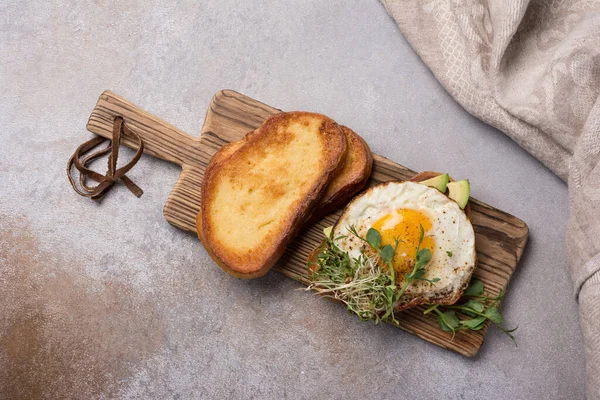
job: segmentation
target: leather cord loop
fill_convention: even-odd
[[[70,158],[67,165],[67,175],[72,186],[75,191],[82,196],[96,200],[102,198],[117,181],[121,180],[130,191],[139,198],[144,192],[130,179],[125,175],[137,162],[143,153],[144,145],[139,135],[129,128],[124,122],[122,117],[118,116],[114,118],[112,139],[108,139],[98,136],[81,144]],[[117,169],[117,162],[122,134],[136,141],[138,148],[132,160],[122,167]],[[108,153],[110,153],[108,160],[108,168],[107,173],[103,175],[88,168],[88,164]],[[105,141],[109,142],[107,146],[90,154],[83,157],[82,156],[94,149]],[[72,173],[74,167],[78,170],[80,174],[78,187]],[[96,181],[99,184],[95,186],[89,186],[86,182],[86,178]]]

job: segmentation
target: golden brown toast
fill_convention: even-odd
[[[359,191],[364,188],[370,176],[372,169],[373,159],[372,154],[367,143],[361,137],[348,127],[344,126],[340,126],[346,137],[347,147],[346,157],[341,168],[333,177],[328,185],[326,190],[319,202],[310,220],[314,221],[332,212],[336,209],[343,206]],[[229,143],[221,148],[213,157],[210,161],[216,163],[228,157],[241,147],[243,140]]]
[[[235,276],[245,278],[257,277],[266,273],[282,254],[300,226],[313,211],[324,192],[328,183],[341,166],[347,150],[346,136],[335,122],[324,115],[304,112],[288,112],[274,115],[265,121],[262,126],[248,134],[238,142],[226,146],[221,154],[210,161],[203,178],[201,194],[201,211],[198,217],[198,228],[199,236],[208,252],[223,269]]]
[[[357,134],[352,130],[345,126],[341,126],[342,130],[346,136],[348,151],[342,168],[333,178],[327,187],[326,191],[319,203],[319,205],[315,213],[316,216],[323,216],[344,205],[359,191],[365,186],[370,176],[372,168],[373,160],[372,154],[366,142]]]

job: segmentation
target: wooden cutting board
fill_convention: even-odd
[[[123,116],[127,124],[139,134],[145,145],[145,153],[181,165],[182,172],[164,207],[165,219],[176,227],[196,233],[195,218],[200,208],[200,189],[203,172],[214,153],[224,144],[241,138],[248,132],[258,127],[268,116],[281,111],[234,91],[224,89],[214,96],[207,112],[200,138],[196,139],[155,117],[109,91],[102,93],[86,127],[90,132],[106,137],[111,137],[114,116]],[[471,202],[472,222],[475,230],[478,263],[474,276],[484,282],[488,292],[495,294],[506,288],[523,252],[528,236],[528,227],[522,220],[472,198]],[[398,327],[434,344],[457,352],[466,356],[476,355],[483,342],[487,328],[479,331],[460,331],[453,339],[451,334],[441,331],[434,318],[423,314],[424,307],[417,307],[400,313]],[[308,284],[306,261],[308,254],[321,242],[323,228],[334,224],[342,211],[338,211],[301,233],[290,245],[273,270],[304,284]],[[391,180],[409,180],[415,172],[383,157],[374,154],[374,165],[370,185]],[[125,136],[123,143],[135,149],[135,144]]]

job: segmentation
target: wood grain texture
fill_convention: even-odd
[[[196,139],[142,110],[111,92],[107,91],[102,94],[88,121],[87,127],[90,132],[109,138],[112,132],[112,120],[115,115],[123,116],[127,124],[138,133],[144,142],[146,153],[182,166],[182,172],[164,207],[165,218],[172,224],[187,231],[196,232],[195,218],[200,208],[200,188],[204,170],[213,154],[226,143],[239,139],[262,124],[267,117],[280,111],[234,91],[224,89],[214,96],[207,112],[200,138]],[[528,227],[522,220],[479,201],[471,199],[471,218],[476,235],[478,263],[474,276],[484,281],[489,292],[495,294],[506,288],[523,252],[528,236]],[[423,315],[424,307],[418,307],[399,313],[397,326],[441,347],[455,351],[466,356],[475,356],[483,342],[487,328],[479,331],[460,331],[453,339],[451,334],[441,331],[432,317]],[[334,224],[342,210],[328,216],[304,231],[291,243],[273,270],[304,284],[308,284],[306,261],[309,254],[321,241],[323,228]],[[409,180],[416,172],[375,154],[370,185],[391,180]],[[124,138],[123,143],[134,148],[133,142]]]

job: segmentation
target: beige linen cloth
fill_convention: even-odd
[[[600,100],[600,1],[538,0],[381,0],[387,10],[397,23],[402,33],[445,88],[467,111],[504,132],[568,183],[570,196],[570,216],[567,237],[569,266],[580,307],[580,319],[586,350],[588,398],[600,399]]]

